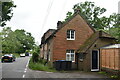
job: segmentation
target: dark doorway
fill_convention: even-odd
[[[99,71],[99,51],[95,50],[93,50],[92,53],[92,64],[91,68],[92,66],[91,71]]]

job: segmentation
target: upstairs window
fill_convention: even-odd
[[[75,30],[67,30],[67,40],[75,40]]]
[[[75,51],[73,50],[67,50],[66,53],[66,60],[69,61],[70,61],[74,62],[75,60]]]

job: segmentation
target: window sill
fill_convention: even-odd
[[[66,39],[69,40],[76,40],[74,39]]]
[[[71,61],[74,62],[76,61]],[[66,59],[66,61],[67,61],[67,60]]]

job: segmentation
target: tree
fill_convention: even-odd
[[[98,30],[99,29],[104,29],[104,27],[105,25],[103,24],[107,24],[106,21],[108,18],[107,19],[104,15],[104,17],[100,17],[105,11],[106,13],[106,9],[105,8],[101,8],[94,5],[96,4],[93,2],[89,2],[87,1],[83,3],[79,3],[75,5],[74,4],[73,10],[74,10],[73,14],[72,12],[68,12],[66,17],[65,21],[69,19],[70,17],[76,13],[79,13],[88,23],[89,24],[93,27]]]
[[[13,1],[9,2],[0,2],[0,5],[2,5],[2,19],[0,25],[0,26],[4,27],[2,26],[5,26],[7,21],[10,21],[13,15],[13,11],[12,13],[13,9],[14,7],[15,9],[16,5],[14,5]]]
[[[12,31],[10,27],[6,27],[8,28],[4,27],[1,33],[2,41],[2,52],[5,53],[15,53],[13,52],[18,53],[23,53],[27,50],[30,50],[34,47],[35,43],[34,39],[31,34],[32,33],[29,33],[24,30],[18,30],[18,29],[14,31]]]
[[[17,52],[15,51],[19,49],[18,45],[19,46],[21,46],[19,41],[16,39],[16,35],[14,33],[11,29],[10,27],[6,27],[8,28],[3,28],[2,33],[1,31],[2,43],[2,47],[3,53],[12,53]]]
[[[115,14],[115,13],[111,15],[110,14],[111,18],[112,27],[109,28],[109,33],[116,38],[117,38],[119,43],[120,43],[120,14]]]
[[[14,32],[13,31],[9,33],[7,37],[5,37],[2,41],[2,47],[3,53],[13,53],[18,52],[18,51],[20,47],[21,46],[22,46],[20,42],[18,41]]]
[[[112,36],[116,38],[116,40],[117,38],[119,43],[120,41],[120,35],[118,35],[119,31],[119,28],[113,27],[110,28],[110,29],[105,32],[107,32]]]
[[[21,52],[25,52],[27,50],[31,50],[35,44],[34,38],[32,37],[31,33],[27,32],[24,30],[17,30],[19,29],[15,30],[16,38],[19,40],[17,41],[21,41],[19,42],[23,45],[20,49]]]

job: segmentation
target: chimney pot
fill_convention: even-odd
[[[62,24],[61,20],[60,22],[59,20],[57,23],[57,29],[61,28]]]

